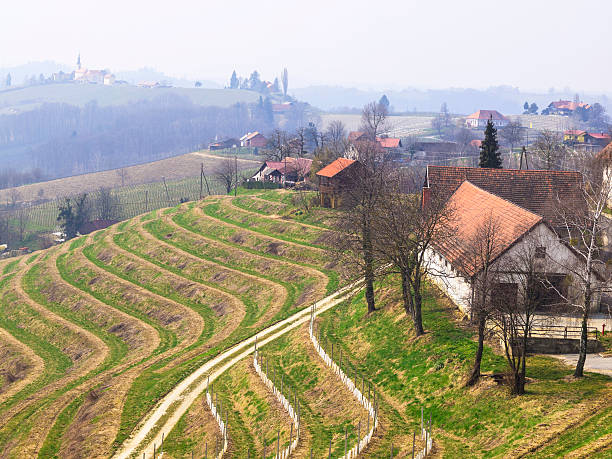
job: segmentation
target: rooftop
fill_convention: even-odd
[[[316,175],[329,178],[333,177],[350,166],[357,161],[345,158],[339,158],[334,161],[325,167],[320,170]]]

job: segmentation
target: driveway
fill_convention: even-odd
[[[595,372],[610,376],[612,377],[612,357],[603,357],[597,354],[587,354],[587,358],[585,364],[585,370],[588,371]],[[564,354],[562,355],[553,355],[569,365],[576,365],[578,358],[578,354]]]

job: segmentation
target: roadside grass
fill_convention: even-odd
[[[335,342],[358,368],[359,372],[370,375],[373,382],[386,399],[391,400],[407,424],[416,425],[422,406],[427,416],[432,415],[435,442],[441,447],[445,457],[492,457],[506,454],[539,425],[545,423],[561,411],[570,410],[577,403],[596,399],[610,380],[604,376],[591,374],[580,380],[567,380],[573,370],[551,358],[534,355],[528,359],[527,370],[529,380],[526,396],[509,396],[507,388],[498,386],[485,379],[474,389],[464,389],[462,383],[471,365],[476,347],[472,331],[456,324],[452,319],[452,305],[432,287],[428,287],[424,296],[423,317],[427,334],[415,339],[411,323],[401,308],[398,281],[388,277],[379,288],[379,310],[368,317],[363,293],[327,312],[322,317],[321,329],[324,339]],[[482,372],[503,372],[506,367],[505,358],[495,354],[487,345],[483,358]],[[388,451],[388,443],[393,439],[388,439],[380,444],[380,451]]]

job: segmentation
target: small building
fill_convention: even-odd
[[[343,204],[345,193],[352,187],[355,181],[355,176],[363,165],[354,159],[339,158],[334,161],[316,173],[318,183],[320,198],[320,206],[330,208],[340,208]]]
[[[592,133],[585,130],[565,130],[563,136],[564,144],[573,146],[578,145],[586,145],[598,147],[604,147],[611,142],[612,138],[609,134],[603,133]]]
[[[246,134],[240,138],[240,147],[262,148],[267,145],[267,140],[260,132],[254,131],[256,132],[251,132]]]
[[[478,237],[478,232],[490,218],[496,225],[496,241],[492,249],[489,271],[493,284],[491,301],[501,300],[510,304],[516,303],[521,288],[525,285],[526,253],[533,257],[538,275],[554,288],[538,285],[539,311],[549,312],[572,311],[566,299],[571,297],[573,305],[580,301],[580,290],[572,281],[571,271],[567,268],[583,262],[571,247],[562,242],[542,217],[480,188],[468,181],[464,181],[448,200],[447,204],[453,213],[452,223],[456,237],[434,245],[427,253],[427,261],[432,269],[441,274],[432,278],[465,315],[469,315],[477,281],[484,268],[471,248]],[[599,294],[592,303],[593,311],[599,311]],[[593,271],[593,282],[602,281]]]
[[[575,111],[579,109],[587,111],[591,109],[591,105],[581,102],[577,102],[566,100],[552,101],[546,108],[542,110],[542,115],[555,115],[568,116],[572,115]]]
[[[504,127],[509,123],[509,119],[497,111],[495,110],[478,110],[478,111],[470,115],[466,118],[465,123],[468,128],[473,128],[478,129],[486,127],[488,121],[491,120],[496,128]]]
[[[230,138],[223,140],[212,143],[209,146],[209,150],[212,151],[233,148],[240,146],[240,140],[233,138]]]
[[[251,180],[265,182],[271,182],[281,184],[292,184],[305,181],[308,177],[312,164],[312,160],[307,158],[297,158],[287,157],[280,161],[268,161],[264,162],[257,172],[251,178]]]
[[[104,75],[104,77],[103,84],[109,86],[115,84],[116,79],[115,75],[108,73]]]

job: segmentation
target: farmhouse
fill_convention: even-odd
[[[586,110],[591,110],[591,105],[581,102],[577,102],[566,100],[552,101],[542,112],[543,115],[557,115],[568,116],[574,113],[577,109]]]
[[[601,133],[593,133],[582,130],[565,130],[563,136],[563,140],[566,145],[576,146],[585,145],[600,147],[605,147],[612,139],[611,134]]]
[[[386,151],[395,150],[402,148],[403,146],[400,138],[391,137],[383,136],[378,136],[376,139],[377,143]],[[363,141],[367,141],[368,137],[366,133],[362,131],[353,131],[349,133],[348,138],[349,143],[353,145],[356,143]]]
[[[260,132],[254,131],[256,132],[251,132],[246,134],[240,138],[240,147],[250,147],[254,148],[256,147],[261,148],[267,146],[267,140]]]
[[[550,224],[554,225],[558,223],[555,203],[558,199],[579,201],[581,195],[582,177],[579,172],[561,171],[500,169],[442,166],[437,166],[427,165],[425,180],[422,197],[424,205],[435,196],[439,199],[446,200],[458,189],[463,182],[468,181],[486,191],[507,200],[520,207],[541,216]]]
[[[497,111],[495,110],[478,110],[478,111],[468,116],[465,121],[466,126],[470,128],[484,128],[489,120],[491,120],[495,127],[504,127],[509,123],[509,119]]]
[[[259,169],[256,174],[251,177],[251,180],[258,181],[280,183],[284,184],[289,183],[294,183],[306,180],[310,171],[312,163],[312,159],[302,158],[295,158],[287,157],[280,161],[266,161]]]
[[[568,310],[569,306],[564,298],[572,298],[572,302],[580,301],[580,291],[572,282],[567,267],[583,262],[569,246],[560,241],[544,218],[507,200],[488,192],[468,181],[464,181],[445,204],[453,211],[453,228],[456,232],[456,238],[434,246],[427,252],[427,260],[432,271],[441,274],[432,278],[465,314],[470,314],[470,306],[475,293],[476,280],[482,275],[484,267],[478,263],[471,247],[480,228],[491,218],[497,229],[495,246],[493,250],[489,273],[495,273],[494,293],[505,302],[516,302],[521,284],[520,279],[524,272],[521,254],[529,252],[534,256],[537,272],[555,288],[548,288],[543,284],[538,293],[541,302],[539,307],[541,311]],[[599,311],[599,296],[593,302],[593,310]],[[598,282],[594,273],[593,281]]]
[[[352,159],[342,158],[338,158],[327,166],[320,170],[317,174],[320,197],[320,206],[330,208],[338,208],[342,206],[344,195],[354,183],[355,175],[362,166],[358,161]]]

